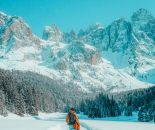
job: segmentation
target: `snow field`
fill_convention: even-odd
[[[39,116],[33,117],[25,115],[25,117],[20,117],[16,115],[10,113],[8,117],[4,117],[0,116],[0,130],[69,130],[69,128],[65,121],[66,115],[68,113],[56,113],[48,114],[40,113]],[[91,119],[86,116],[82,114],[78,114],[78,116],[80,120],[81,128],[80,130],[125,130],[154,130],[155,128],[155,124],[152,122],[147,123],[145,122],[138,122],[137,117],[137,113],[134,113],[133,116],[127,117],[122,116],[116,117],[105,118]]]

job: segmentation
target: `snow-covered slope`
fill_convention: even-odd
[[[0,12],[0,68],[9,69],[17,69],[23,71],[34,71],[50,77],[50,78],[63,79],[66,83],[69,81],[79,85],[84,91],[103,91],[103,89],[109,91],[123,91],[131,89],[142,88],[152,86],[155,81],[155,57],[154,18],[146,9],[141,9],[134,12],[131,23],[126,21],[125,18],[118,19],[105,29],[100,23],[95,23],[89,26],[85,32],[81,29],[77,37],[75,30],[73,28],[70,33],[62,33],[60,29],[54,24],[51,26],[45,26],[43,33],[43,40],[34,35],[31,29],[22,18],[16,16],[12,17]]]

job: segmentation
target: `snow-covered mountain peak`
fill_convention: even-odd
[[[73,28],[70,33],[64,33],[54,24],[51,26],[45,26],[43,33],[43,38],[42,40],[33,34],[31,29],[21,17],[13,16],[15,17],[7,16],[2,13],[0,15],[0,67],[7,69],[15,69],[33,71],[37,72],[55,79],[61,79],[65,82],[72,82],[79,85],[85,91],[107,90],[112,91],[119,91],[131,89],[151,86],[154,82],[153,78],[155,78],[154,74],[155,62],[154,55],[155,57],[155,48],[154,44],[155,36],[155,25],[154,19],[148,20],[146,25],[141,21],[132,21],[132,23],[126,21],[125,18],[116,19],[112,24],[105,28],[99,23],[95,23],[91,25],[84,32],[81,28],[77,37],[75,30]]]
[[[0,11],[0,26],[5,24],[5,20],[4,22],[5,17],[7,17],[7,15]]]
[[[43,40],[47,40],[55,42],[59,42],[63,41],[67,43],[69,43],[73,40],[77,38],[76,32],[73,28],[70,33],[62,33],[62,32],[59,28],[59,27],[54,24],[51,25],[53,26],[45,26],[44,30],[43,31]]]
[[[131,18],[132,21],[141,21],[141,22],[153,20],[154,18],[152,14],[146,9],[145,8],[141,8],[138,10],[134,11],[134,12]]]
[[[41,37],[45,40],[53,41],[58,42],[62,40],[63,38],[62,39],[63,34],[59,28],[59,27],[54,24],[51,25],[53,26],[45,26],[44,30],[43,31],[43,37]]]
[[[1,11],[0,12],[0,16],[1,18],[5,16],[6,18],[7,15]]]
[[[22,40],[26,42],[26,40],[30,40],[31,41],[36,43],[34,44],[38,44],[38,47],[40,43],[39,42],[39,38],[38,38],[35,36],[34,36],[30,27],[25,21],[25,20],[20,17],[16,16],[11,17],[11,16],[2,15],[4,16],[4,17],[0,19],[3,23],[0,27],[1,31],[0,37],[0,41],[5,44],[6,44],[7,41],[7,43],[12,40],[11,39],[12,37],[16,38],[12,41],[17,40]],[[25,45],[31,43],[29,42],[27,43],[25,43]]]
[[[76,32],[75,29],[72,29],[70,33],[70,37],[77,38]]]
[[[86,35],[93,31],[94,30],[96,30],[98,28],[103,28],[102,24],[100,23],[94,23],[92,24],[86,29],[85,33]]]
[[[126,21],[125,17],[121,17],[123,18],[119,18],[113,21],[111,25],[112,27],[112,25],[116,25],[120,23],[126,22]]]
[[[110,34],[110,48],[112,48],[112,51],[115,52],[122,52],[128,48],[129,41],[130,25],[125,19],[124,17],[122,18],[116,19],[110,26],[109,30]]]
[[[59,30],[59,28],[56,24],[52,24],[51,27],[57,30]]]
[[[81,37],[85,35],[85,31],[84,33],[83,29],[80,29],[79,34],[78,32],[78,37]]]
[[[25,53],[18,53],[18,51],[22,48],[27,47],[31,47],[35,49],[38,49],[40,46],[40,40],[37,36],[33,35],[32,31],[30,27],[21,17],[13,16],[14,17],[10,16],[2,15],[4,16],[0,19],[2,24],[1,23],[0,30],[0,57],[7,58],[12,58],[15,60],[21,60],[30,59],[28,58],[33,57],[35,60],[37,60],[39,59],[38,56],[34,57],[36,56],[34,55],[39,55],[34,52],[27,54]],[[32,53],[33,53],[33,55],[32,57]],[[16,55],[19,54],[21,55]]]
[[[147,10],[143,8],[140,9],[134,12],[131,18],[132,30],[136,33],[138,30],[146,32],[151,32],[147,35],[151,35],[150,33],[154,32],[155,28],[154,30],[155,24],[155,20],[152,14]]]

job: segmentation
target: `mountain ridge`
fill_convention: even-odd
[[[155,21],[152,15],[145,9],[139,9],[133,13],[131,23],[122,18],[115,20],[112,24],[105,28],[99,23],[95,23],[89,26],[85,31],[81,30],[77,35],[73,28],[70,33],[62,33],[60,29],[54,24],[51,26],[46,26],[43,31],[43,40],[33,34],[31,29],[22,18],[15,16],[14,17],[8,16],[0,12],[0,67],[4,69],[18,69],[24,71],[30,70],[31,71],[36,71],[52,78],[64,79],[64,82],[71,81],[76,84],[77,84],[85,91],[91,91],[101,87],[101,88],[112,92],[119,91],[123,91],[132,89],[149,87],[155,84],[154,78],[155,60],[155,45],[154,41]]]

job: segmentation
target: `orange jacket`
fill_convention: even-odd
[[[75,111],[70,110],[70,112],[69,113],[74,113],[75,117],[75,119],[78,123],[77,125],[76,121],[73,127],[73,129],[78,129],[76,130],[80,129],[80,122],[79,121],[76,113],[73,112]],[[69,124],[69,114],[68,115],[67,113],[66,119],[66,123]],[[78,126],[78,124],[79,124],[79,125]]]

